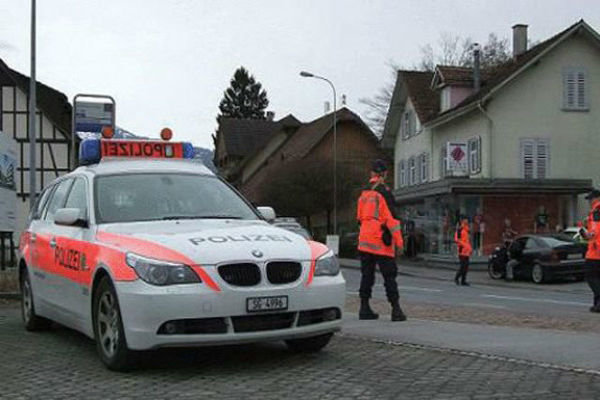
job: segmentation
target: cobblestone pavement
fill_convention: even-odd
[[[309,355],[293,354],[280,344],[269,344],[197,349],[183,349],[146,353],[138,370],[128,373],[117,373],[106,370],[99,362],[92,341],[77,333],[60,327],[41,333],[27,333],[21,326],[18,310],[14,305],[0,307],[0,344],[1,348],[0,399],[197,399],[203,397],[241,399],[467,399],[587,399],[600,398],[600,376],[430,349],[373,342],[365,339],[337,336],[322,353]]]

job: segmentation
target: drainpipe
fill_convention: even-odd
[[[479,110],[486,119],[488,123],[488,139],[489,137],[488,144],[488,178],[492,180],[493,176],[492,144],[493,136],[492,134],[493,130],[493,121],[489,115],[485,110],[482,105],[481,100],[476,104]]]

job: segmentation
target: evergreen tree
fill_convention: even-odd
[[[265,119],[265,110],[269,103],[266,92],[262,87],[261,83],[257,82],[253,76],[243,67],[239,67],[235,72],[230,82],[230,87],[225,90],[224,96],[219,105],[220,114],[218,115],[217,120],[224,117],[259,119]]]

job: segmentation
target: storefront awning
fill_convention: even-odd
[[[592,179],[586,179],[481,179],[459,178],[448,178],[441,180],[394,190],[395,199],[399,203],[409,203],[419,201],[428,197],[451,194],[471,194],[476,195],[499,194],[541,194],[574,195],[586,193],[592,189]]]

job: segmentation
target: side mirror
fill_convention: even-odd
[[[257,209],[264,219],[268,221],[268,222],[272,222],[275,220],[276,216],[274,209],[271,207],[257,207]]]
[[[63,208],[58,210],[57,210],[54,216],[54,221],[57,225],[74,226],[87,227],[87,222],[82,215],[82,211],[77,208]]]

